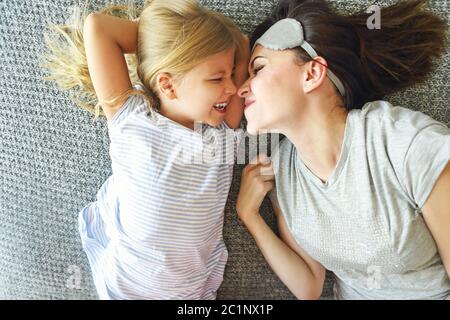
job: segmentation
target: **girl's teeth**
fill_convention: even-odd
[[[226,108],[227,104],[225,103],[221,104],[218,104],[213,107],[220,111],[222,111]]]

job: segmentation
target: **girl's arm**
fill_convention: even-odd
[[[109,100],[119,95],[132,88],[132,86],[126,61],[124,55],[126,53],[135,53],[136,49],[138,23],[136,22],[98,13],[92,13],[86,19],[84,24],[83,33],[84,43],[89,72],[96,93],[99,101],[104,101]],[[122,105],[125,99],[123,99],[112,105],[102,105],[103,110],[108,121],[111,120],[115,113]]]
[[[248,65],[250,57],[250,47],[249,40],[247,36],[243,34],[243,46],[243,52],[237,53],[236,56],[237,56],[234,74],[234,82],[237,90],[243,85],[248,78]],[[243,114],[244,108],[244,99],[238,96],[237,92],[231,99],[229,106],[227,108],[227,112],[224,120],[228,126],[233,129],[239,128]]]
[[[274,232],[270,229],[259,213],[259,208],[266,193],[273,188],[273,169],[269,166],[260,161],[255,165],[249,165],[244,169],[239,196],[237,202],[237,211],[241,220],[245,225],[255,240],[266,260],[273,270],[294,295],[299,299],[318,299],[322,293],[325,276],[325,270],[323,266],[308,255],[297,243],[290,233],[279,208],[274,204],[281,239],[276,236]]]

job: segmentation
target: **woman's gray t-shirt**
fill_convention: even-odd
[[[290,231],[302,248],[312,257],[335,274],[335,297],[339,299],[445,299],[450,293],[450,281],[437,250],[435,242],[423,219],[421,210],[437,180],[450,159],[450,131],[448,127],[419,112],[394,106],[384,101],[377,101],[366,104],[361,110],[350,110],[347,120],[342,151],[336,169],[328,181],[324,183],[307,168],[293,144],[287,138],[282,141],[271,155],[276,178],[276,187],[269,195],[273,203],[280,207]]]

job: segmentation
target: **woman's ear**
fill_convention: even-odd
[[[325,79],[327,75],[327,63],[325,59],[319,56],[305,64],[305,69],[304,80],[303,85],[304,93],[309,93],[321,86]]]
[[[176,95],[174,86],[174,82],[173,78],[170,74],[166,73],[162,73],[157,76],[157,84],[160,95],[165,96],[167,99],[172,100],[176,99]]]

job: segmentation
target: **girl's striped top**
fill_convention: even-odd
[[[214,299],[221,283],[228,254],[222,236],[224,209],[230,187],[237,146],[243,135],[243,129],[232,130],[224,123],[216,128],[203,124],[194,130],[186,128],[151,109],[141,96],[130,96],[121,108],[108,123],[112,174],[98,191],[96,201],[85,206],[79,214],[79,229],[83,246],[91,267],[96,288],[100,299]]]

